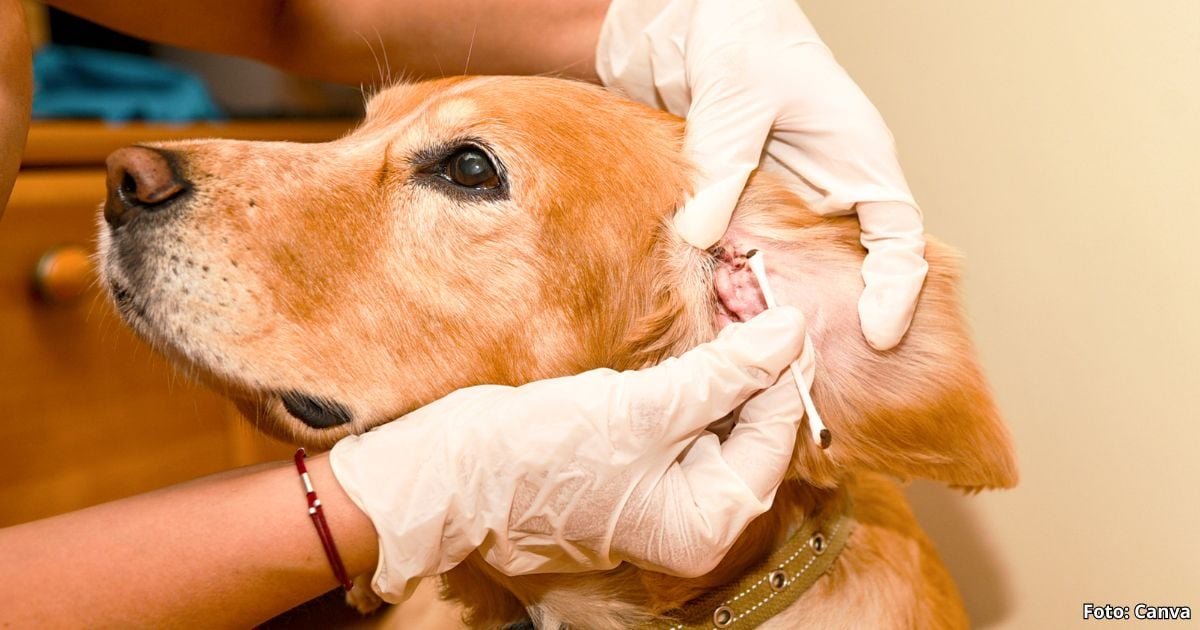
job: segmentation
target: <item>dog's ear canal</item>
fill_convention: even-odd
[[[954,253],[934,240],[926,248],[929,272],[911,328],[897,348],[882,353],[871,348],[862,335],[856,306],[862,290],[861,265],[864,252],[858,242],[859,224],[852,218],[822,219],[805,210],[794,196],[760,187],[744,196],[730,231],[733,241],[764,249],[771,284],[779,303],[800,306],[808,318],[809,333],[817,353],[813,398],[818,411],[832,434],[832,447],[822,452],[804,429],[798,434],[796,476],[820,486],[831,486],[851,470],[872,470],[905,479],[921,477],[967,488],[1010,487],[1017,482],[1017,470],[1008,435],[977,360],[960,307]]]

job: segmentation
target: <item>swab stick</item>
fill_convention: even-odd
[[[827,449],[830,445],[832,440],[831,432],[825,427],[812,399],[811,394],[803,379],[801,368],[798,361],[791,363],[792,376],[801,397],[814,441],[823,449]],[[768,283],[765,267],[764,254],[758,250],[751,250],[746,254],[750,268],[758,283],[764,299],[768,308],[772,308],[778,305]],[[806,333],[805,342],[808,351],[813,352],[811,340]]]

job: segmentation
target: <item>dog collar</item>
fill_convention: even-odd
[[[742,574],[741,578],[697,599],[676,610],[665,613],[664,617],[643,627],[647,630],[695,630],[703,628],[744,630],[756,627],[795,603],[816,581],[830,569],[844,548],[855,523],[851,515],[851,504],[847,497],[841,511],[808,520],[784,544],[765,559]]]

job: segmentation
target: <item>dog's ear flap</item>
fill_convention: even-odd
[[[811,440],[800,439],[797,449],[797,472],[827,483],[843,468],[864,469],[888,473],[904,479],[920,477],[971,489],[1015,486],[1017,471],[1009,436],[977,362],[961,316],[954,285],[944,252],[935,246],[926,253],[931,267],[912,326],[898,348],[880,353],[868,347],[857,328],[857,317],[852,328],[830,327],[812,338],[819,351],[813,402],[833,433],[835,446],[823,453]]]
[[[806,210],[793,194],[758,180],[743,197],[727,237],[739,247],[756,247],[765,251],[768,274],[780,302],[800,306],[808,318],[809,333],[817,353],[813,400],[833,436],[831,448],[822,451],[803,428],[797,441],[795,475],[817,485],[834,486],[846,471],[864,469],[886,473],[905,479],[917,477],[941,481],[965,488],[1012,487],[1018,478],[1009,436],[978,364],[961,310],[957,289],[956,256],[945,246],[931,239],[926,250],[929,271],[911,327],[902,342],[892,350],[880,352],[869,347],[861,332],[856,305],[862,290],[861,265],[865,252],[859,242],[859,225],[853,217],[821,218]]]

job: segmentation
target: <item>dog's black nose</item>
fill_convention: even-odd
[[[128,224],[144,211],[154,211],[160,209],[169,201],[187,190],[187,182],[179,174],[176,167],[177,160],[175,155],[167,151],[136,146],[119,149],[108,156],[106,161],[108,193],[104,213],[107,223],[114,228]]]

